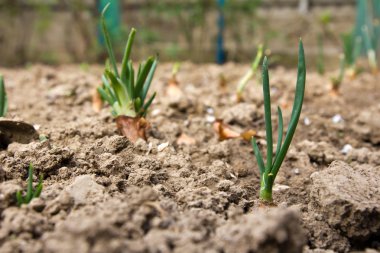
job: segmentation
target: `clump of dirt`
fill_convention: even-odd
[[[263,151],[266,145],[263,112],[262,87],[256,82],[249,83],[242,103],[237,104],[234,95],[236,85],[244,71],[240,65],[230,64],[223,66],[186,64],[177,75],[181,96],[171,98],[166,95],[167,82],[171,75],[172,64],[161,64],[151,87],[158,95],[147,118],[151,124],[146,141],[140,140],[134,143],[119,135],[108,107],[96,112],[92,106],[92,91],[100,83],[101,67],[93,66],[87,71],[80,71],[77,66],[63,66],[59,67],[35,66],[28,69],[1,69],[7,81],[10,117],[17,117],[39,128],[38,132],[47,138],[42,141],[35,139],[26,144],[14,142],[0,152],[0,252],[210,252],[274,252],[310,253],[337,252],[369,252],[380,250],[379,164],[378,106],[374,104],[380,97],[378,90],[379,77],[364,73],[355,80],[342,83],[340,96],[333,98],[329,95],[328,76],[320,76],[315,73],[308,73],[305,101],[301,118],[294,140],[278,176],[273,190],[276,207],[262,207],[258,201],[259,173],[250,143],[240,138],[220,141],[213,128],[214,121],[220,118],[239,133],[253,128]],[[296,70],[271,69],[273,112],[279,104],[282,108],[285,122],[289,121],[296,80]],[[34,164],[36,175],[43,174],[45,179],[41,197],[20,208],[16,205],[15,193],[26,187],[27,170],[29,163]],[[226,82],[222,91],[219,86],[221,72],[225,77]],[[274,117],[274,131],[278,125]]]

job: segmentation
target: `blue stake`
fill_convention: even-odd
[[[226,51],[224,47],[224,36],[225,21],[224,12],[225,0],[217,0],[219,13],[218,19],[217,21],[218,29],[216,53],[216,62],[219,64],[224,64],[226,60]]]

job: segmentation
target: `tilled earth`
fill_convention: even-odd
[[[86,70],[76,66],[47,67],[35,66],[28,69],[0,69],[5,77],[9,100],[8,118],[17,118],[34,125],[40,134],[48,137],[47,141],[36,140],[28,144],[11,143],[6,150],[0,151],[0,252],[137,252],[205,252],[209,253],[302,252],[379,252],[380,248],[380,111],[379,77],[364,73],[353,80],[345,79],[339,97],[329,94],[329,73],[324,77],[308,72],[304,107],[294,140],[278,175],[274,189],[275,206],[262,206],[258,200],[259,178],[258,168],[249,142],[241,139],[219,140],[213,128],[214,119],[222,119],[237,131],[255,130],[262,150],[266,149],[262,89],[258,80],[251,81],[245,93],[244,102],[237,103],[233,94],[237,82],[249,66],[230,64],[223,66],[184,63],[178,75],[182,95],[168,97],[166,89],[171,71],[172,64],[160,64],[151,89],[159,92],[148,116],[151,126],[147,143],[141,140],[134,144],[117,133],[115,124],[107,106],[97,113],[92,108],[92,95],[96,86],[100,84],[101,67],[95,65]],[[289,119],[296,82],[296,71],[273,67],[270,71],[273,113],[277,105],[282,106],[286,125]],[[16,205],[15,192],[26,187],[27,169],[30,162],[35,166],[35,175],[43,174],[45,179],[41,197],[20,208]],[[273,114],[274,130],[277,131],[277,118]],[[225,79],[225,86],[221,81],[221,74]]]

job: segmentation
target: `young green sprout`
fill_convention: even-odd
[[[345,56],[346,55],[342,54],[340,56],[340,62],[339,75],[336,77],[332,77],[331,80],[332,85],[331,90],[333,95],[337,95],[342,82],[344,77],[346,61],[345,63]]]
[[[172,68],[172,80],[176,80],[174,81],[177,82],[177,78],[176,77],[179,71],[181,66],[181,62],[178,62],[174,63],[174,64]]]
[[[169,98],[181,100],[183,95],[183,92],[180,87],[179,84],[177,77],[177,75],[180,69],[181,65],[181,63],[180,62],[176,62],[173,66],[172,69],[171,78],[170,78],[166,87],[166,91],[165,92],[166,96],[171,97]]]
[[[353,78],[354,78],[359,71],[358,67],[357,66],[357,60],[360,56],[362,45],[362,40],[360,36],[355,36],[353,32],[349,32],[351,33],[343,34],[341,36],[343,44],[343,48],[345,61],[345,66],[347,69],[348,75]]]
[[[257,70],[261,61],[263,54],[263,45],[261,44],[259,44],[257,53],[255,58],[253,62],[252,63],[251,67],[249,70],[243,77],[239,82],[236,93],[237,100],[238,102],[242,101],[243,92],[250,79],[252,79],[256,73]]]
[[[367,25],[366,25],[362,27],[362,28],[364,40],[367,50],[367,54],[369,65],[373,74],[377,74],[378,70],[377,62],[376,53],[372,40],[372,37],[370,33]]]
[[[18,206],[20,206],[23,204],[29,204],[32,199],[34,198],[38,198],[40,195],[43,187],[42,182],[43,184],[43,176],[41,175],[38,183],[36,187],[33,190],[33,165],[31,164],[29,165],[28,178],[28,182],[26,194],[25,196],[22,195],[22,191],[18,191],[16,194],[16,198]]]
[[[261,187],[260,190],[260,199],[266,202],[272,202],[272,190],[275,179],[279,170],[288,150],[296,129],[300,116],[304,97],[306,74],[306,70],[304,53],[302,41],[300,40],[299,45],[298,68],[298,72],[295,97],[290,121],[285,138],[282,144],[283,134],[283,120],[281,108],[278,106],[278,119],[279,123],[278,132],[278,141],[275,156],[273,159],[273,141],[272,134],[270,90],[268,68],[268,61],[266,57],[264,58],[263,67],[263,85],[264,103],[265,120],[267,149],[267,162],[265,166],[263,158],[256,141],[255,138],[252,138],[252,145],[259,166]]]
[[[319,34],[318,37],[318,48],[317,65],[317,70],[320,75],[323,75],[325,73],[324,58],[324,42],[322,34]]]
[[[148,123],[144,118],[155,97],[155,92],[149,99],[147,96],[157,65],[158,61],[156,57],[149,57],[144,63],[140,64],[136,75],[130,56],[136,31],[133,27],[130,32],[123,56],[120,74],[118,69],[105,20],[105,14],[110,4],[110,2],[104,9],[102,13],[101,20],[103,32],[109,57],[110,66],[107,64],[103,77],[102,75],[103,87],[98,88],[98,91],[104,101],[106,101],[112,108],[112,114],[116,119],[117,126],[121,133],[134,143],[139,138],[146,139],[145,133]]]
[[[0,117],[4,117],[6,115],[7,109],[8,104],[6,91],[5,88],[4,80],[2,75],[0,75]]]

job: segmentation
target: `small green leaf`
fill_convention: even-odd
[[[33,198],[38,198],[40,195],[42,191],[43,187],[43,177],[41,174],[39,181],[38,185],[37,185],[33,195]]]
[[[140,98],[139,97],[137,98],[136,99],[134,103],[136,113],[137,111],[138,113],[141,109],[142,103]]]
[[[112,72],[106,71],[106,75],[110,81],[111,86],[115,93],[118,103],[122,106],[126,105],[128,104],[130,100],[127,96],[127,92],[126,92],[124,87],[120,82],[114,75]]]
[[[103,88],[99,87],[98,86],[97,90],[103,100],[108,102],[108,104],[112,106],[114,102],[112,99]]]
[[[16,197],[17,205],[20,206],[24,203],[24,200],[22,196],[22,192],[21,191],[17,191],[16,193]]]
[[[118,100],[117,99],[115,94],[114,93],[113,89],[112,89],[110,84],[108,80],[107,79],[106,74],[104,74],[103,73],[102,78],[103,85],[105,89],[104,89],[111,98],[114,101]]]
[[[25,199],[26,199],[27,203],[29,203],[33,196],[33,165],[31,164],[29,165],[28,176],[28,182],[27,191]]]

